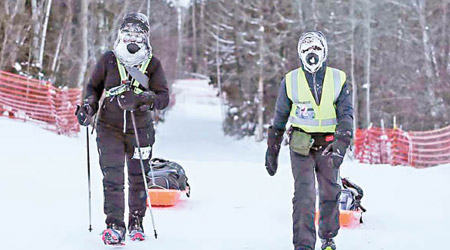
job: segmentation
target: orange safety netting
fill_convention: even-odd
[[[55,132],[61,134],[72,136],[79,132],[80,128],[76,118],[74,115],[76,108],[76,104],[79,103],[81,96],[81,88],[76,88],[70,89],[65,87],[61,88],[54,87],[49,81],[41,81],[14,74],[8,72],[0,71],[0,116],[7,116],[13,119],[17,119],[23,121],[36,123],[47,129]]]
[[[400,129],[392,129],[370,128],[364,130],[358,129],[356,132],[354,144],[355,146],[355,156],[361,163],[376,164],[407,165],[417,167],[425,167],[443,164],[450,163],[450,126],[436,130],[419,132],[417,131],[411,131],[407,132]]]

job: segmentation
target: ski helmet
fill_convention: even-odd
[[[298,46],[297,50],[302,64],[305,70],[311,73],[314,73],[318,71],[326,60],[328,51],[327,41],[323,33],[319,31],[310,31],[312,32],[307,32],[302,35],[299,39]]]
[[[134,66],[138,65],[142,63],[149,58],[152,53],[152,48],[150,44],[149,37],[149,32],[150,30],[148,18],[144,14],[140,13],[128,13],[124,18],[122,22],[118,31],[118,35],[114,45],[114,53],[121,63],[127,66]]]

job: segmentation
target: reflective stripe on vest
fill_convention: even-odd
[[[323,85],[320,105],[317,104],[309,87],[305,74],[301,68],[299,68],[288,73],[285,78],[287,94],[293,104],[291,110],[289,120],[292,126],[300,128],[307,132],[331,133],[335,132],[337,121],[336,116],[335,103],[341,91],[342,87],[346,80],[346,76],[344,72],[330,67],[326,67],[325,76],[323,81]]]
[[[124,67],[117,58],[116,58],[119,74],[121,81],[121,85],[111,88],[110,90],[106,90],[106,97],[109,97],[121,94],[127,90],[126,85],[122,84],[123,83],[128,80],[128,76]],[[139,88],[139,82],[133,79],[131,83],[131,85],[135,87],[134,90],[135,94],[140,94],[144,91]],[[143,63],[139,69],[141,72],[145,74],[145,72],[152,58],[152,54],[148,60]]]

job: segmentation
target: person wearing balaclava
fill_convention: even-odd
[[[326,62],[328,51],[327,42],[322,32],[315,31],[304,33],[300,38],[298,44],[298,55],[302,66],[286,74],[281,83],[276,103],[273,125],[269,127],[265,165],[269,175],[273,176],[276,172],[278,167],[278,157],[287,122],[290,124],[288,132],[292,173],[294,177],[293,220],[293,243],[296,250],[315,250],[316,239],[315,216],[316,193],[315,179],[318,183],[319,205],[320,215],[318,229],[318,234],[322,242],[321,250],[335,250],[336,246],[333,238],[338,234],[339,226],[339,200],[341,188],[338,182],[339,176],[339,169],[347,149],[351,141],[353,128],[353,110],[351,96],[344,72],[335,68],[328,67]]]
[[[139,142],[146,173],[149,173],[149,162],[155,137],[151,111],[164,109],[168,106],[169,98],[167,83],[161,63],[153,53],[149,40],[149,22],[145,15],[138,13],[132,13],[125,16],[118,31],[117,39],[114,44],[114,49],[103,54],[96,64],[85,90],[84,99],[84,105],[78,108],[76,114],[80,124],[86,126],[92,123],[92,118],[97,112],[97,143],[100,165],[103,176],[104,204],[104,212],[106,216],[106,226],[102,238],[105,244],[111,245],[120,244],[125,240],[126,226],[131,240],[145,240],[145,235],[142,223],[146,209],[146,192],[140,164],[140,158],[130,111],[134,113]],[[128,201],[129,213],[127,226],[124,219],[125,206],[124,185],[124,167],[126,161],[129,187],[128,192]],[[105,96],[103,102],[99,103],[103,91]]]

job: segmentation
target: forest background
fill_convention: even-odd
[[[308,30],[322,30],[327,37],[329,49],[328,65],[343,70],[347,73],[347,81],[352,87],[355,112],[355,126],[361,128],[371,126],[400,127],[406,130],[425,130],[438,128],[449,125],[450,115],[450,0],[274,0],[37,0],[2,0],[0,7],[0,69],[50,81],[57,87],[82,87],[87,83],[91,70],[102,53],[112,49],[122,17],[129,12],[142,12],[150,17],[151,33],[151,42],[156,56],[161,59],[167,78],[171,81],[181,78],[209,78],[211,84],[216,85],[223,104],[224,132],[235,137],[255,136],[256,140],[261,140],[273,116],[275,103],[280,82],[287,72],[299,66],[299,61],[296,49],[299,36]]]

